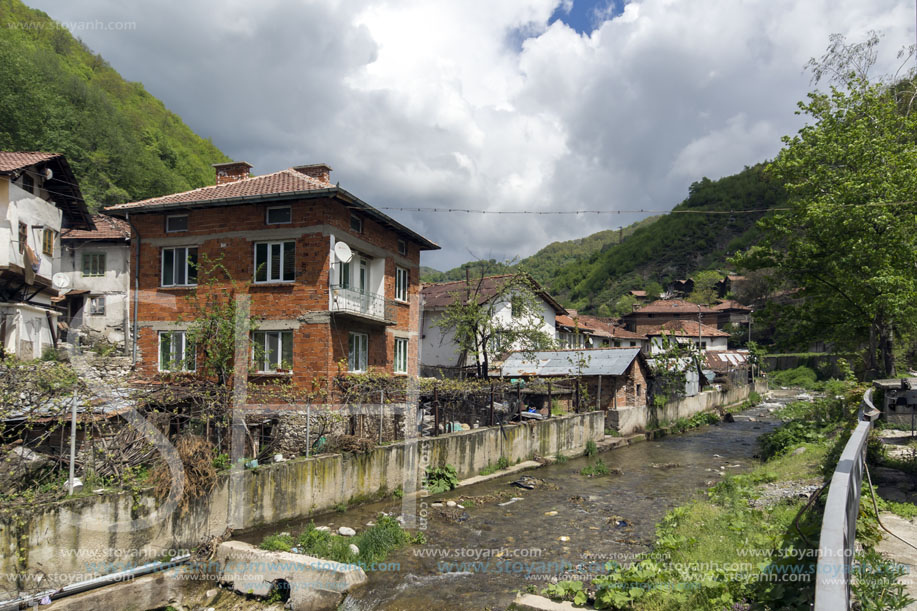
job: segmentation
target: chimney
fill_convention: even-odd
[[[322,163],[314,164],[295,166],[292,168],[296,171],[325,184],[331,185],[330,176],[332,169],[329,165]]]
[[[221,185],[237,181],[249,177],[250,170],[254,166],[244,161],[233,162],[212,164],[216,171],[216,185]]]

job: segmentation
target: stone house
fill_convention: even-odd
[[[245,162],[216,164],[217,185],[107,208],[105,213],[125,219],[132,226],[133,270],[139,290],[132,300],[138,314],[133,322],[138,370],[146,376],[196,369],[196,352],[187,340],[188,321],[196,314],[192,300],[209,297],[249,299],[249,311],[259,322],[251,337],[250,379],[290,379],[299,387],[328,384],[340,371],[362,372],[370,369],[411,376],[418,373],[419,274],[420,252],[440,247],[330,181],[331,168],[325,164],[303,165],[260,176],[250,176],[251,165]]]
[[[506,287],[518,278],[513,273],[485,277],[479,280],[447,282],[425,285],[422,290],[423,306],[421,363],[427,374],[434,375],[449,369],[474,365],[470,358],[462,354],[451,330],[444,329],[437,324],[446,309],[458,299],[466,299],[476,290],[479,304],[490,306],[495,327],[508,329],[518,325],[538,326],[548,338],[554,339],[556,319],[566,314],[566,310],[533,280],[525,278],[533,293],[537,314],[524,313],[535,317],[523,319],[514,302],[513,292],[522,289]],[[490,347],[489,357],[500,356],[520,346],[503,345],[498,336]]]
[[[60,315],[52,300],[59,295],[53,279],[60,270],[61,260],[60,232],[68,228],[91,230],[93,225],[76,180],[65,158],[61,154],[37,152],[0,152],[0,244],[8,244],[0,249],[0,354],[14,354],[25,360],[40,357],[45,350],[56,347],[59,339],[57,322]]]
[[[744,305],[735,300],[727,299],[711,307],[718,312],[717,326],[721,328],[728,324],[741,325],[748,325],[751,319],[752,308]]]
[[[65,311],[65,322],[71,330],[78,332],[90,343],[100,340],[126,347],[130,331],[130,227],[125,221],[106,215],[93,215],[94,230],[72,228],[66,229],[61,234],[62,249],[61,272],[69,278],[69,291],[59,299]]]

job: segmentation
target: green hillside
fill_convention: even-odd
[[[210,164],[229,160],[212,143],[199,137],[140,84],[126,81],[102,59],[41,11],[31,9],[17,0],[0,0],[0,121],[0,150],[37,150],[63,153],[69,161],[91,208],[185,190],[213,183],[214,177]]]
[[[670,280],[687,277],[701,270],[723,268],[729,256],[757,242],[760,236],[756,221],[767,213],[757,211],[771,209],[784,203],[786,198],[782,185],[767,177],[761,164],[715,181],[705,178],[691,185],[688,197],[669,214],[649,218],[624,229],[622,242],[617,231],[603,231],[578,240],[553,243],[513,267],[491,262],[486,273],[499,273],[514,269],[527,271],[566,306],[594,313],[603,303],[612,307],[617,299],[629,290],[644,288],[652,281],[664,285]],[[438,281],[464,278],[464,266],[478,267],[479,262],[471,262],[449,271],[425,274],[424,281]]]

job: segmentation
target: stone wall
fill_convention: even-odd
[[[461,479],[476,475],[482,468],[504,456],[512,463],[537,456],[553,456],[560,452],[581,452],[588,441],[600,441],[604,435],[604,414],[598,411],[537,421],[454,433],[433,438],[405,441],[379,447],[364,455],[327,455],[272,464],[236,473],[223,473],[209,497],[185,513],[158,511],[155,499],[149,495],[111,494],[90,494],[36,510],[28,519],[4,518],[0,524],[0,573],[11,577],[19,573],[76,574],[105,573],[156,558],[169,550],[193,548],[210,536],[222,534],[227,527],[246,529],[329,511],[337,505],[368,498],[403,487],[409,491],[413,477],[419,483],[426,466],[453,464]],[[0,590],[15,590],[15,583],[0,583]],[[43,584],[44,588],[61,585],[66,583]]]
[[[750,385],[737,386],[725,391],[709,390],[696,395],[669,402],[659,409],[651,405],[643,407],[620,407],[616,410],[608,410],[606,420],[606,427],[617,430],[622,436],[642,432],[667,425],[681,418],[688,418],[700,412],[711,410],[718,407],[739,403],[747,399],[752,389],[762,393],[766,391],[766,382],[758,379],[754,388]]]

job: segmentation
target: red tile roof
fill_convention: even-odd
[[[66,240],[70,239],[77,240],[129,240],[131,236],[131,230],[129,224],[122,220],[105,215],[97,214],[92,216],[92,220],[95,226],[95,230],[93,231],[72,228],[63,230],[61,234],[61,239]]]
[[[636,297],[646,297],[648,293],[644,290],[630,290],[629,294]]]
[[[218,185],[208,186],[184,192],[167,195],[134,202],[120,204],[107,208],[108,211],[128,211],[144,208],[166,207],[178,204],[197,204],[219,200],[275,195],[335,188],[329,183],[323,182],[292,169],[287,169],[269,174],[242,179]]]
[[[590,332],[594,330],[594,327],[585,322],[584,317],[578,316],[575,318],[571,316],[562,314],[555,317],[555,325],[571,328],[577,328],[583,332]]]
[[[604,337],[622,339],[636,339],[645,340],[648,338],[644,335],[630,331],[616,324],[610,320],[606,320],[596,317],[584,315],[580,315],[579,320],[581,324],[585,324],[592,329],[592,334],[597,336]]]
[[[60,153],[0,151],[0,173],[8,173],[20,169],[61,156]]]
[[[715,310],[720,311],[735,310],[747,312],[751,312],[753,310],[751,308],[744,305],[735,300],[725,300],[722,302],[711,307]]]
[[[697,314],[697,312],[710,314],[717,312],[714,309],[701,305],[678,299],[670,300],[657,300],[636,309],[632,313],[627,315],[646,313],[659,314],[688,313]]]
[[[303,172],[313,166],[296,166],[302,169],[290,168],[269,174],[241,179],[220,184],[134,202],[123,203],[106,208],[104,212],[118,216],[136,212],[154,212],[159,210],[249,203],[253,200],[260,201],[316,196],[335,197],[344,201],[346,205],[363,211],[382,224],[400,233],[405,234],[419,244],[422,250],[438,250],[439,246],[401,224],[337,186],[309,176]]]
[[[656,326],[641,326],[641,330],[648,336],[658,336],[663,334],[677,336],[698,336],[698,322],[690,320],[670,320],[663,324]],[[720,330],[712,326],[700,324],[700,335],[703,337],[730,337],[729,333]]]
[[[477,290],[478,304],[483,304],[500,292],[511,279],[515,278],[517,274],[505,274],[485,277],[477,280],[472,279],[468,284],[463,280],[441,283],[428,284],[424,285],[421,292],[424,300],[424,309],[440,309],[448,307],[458,298],[464,299],[466,295],[473,293]],[[558,313],[563,314],[567,311],[540,287],[534,280],[529,279],[538,295],[551,305]]]

